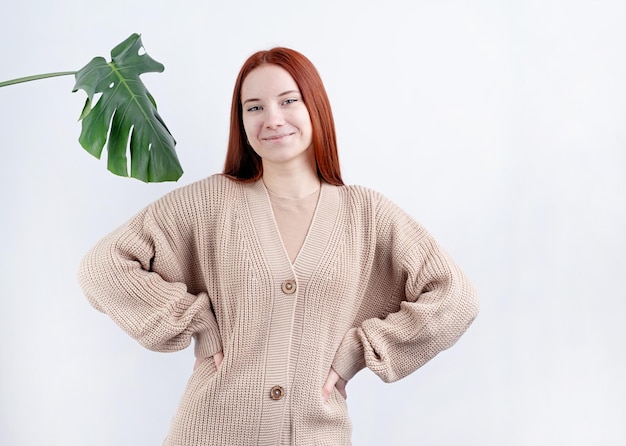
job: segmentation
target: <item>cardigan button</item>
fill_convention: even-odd
[[[286,294],[293,294],[296,290],[296,284],[295,280],[287,280],[283,282],[281,287],[283,292]]]
[[[284,395],[284,389],[280,386],[275,386],[271,388],[270,393],[270,397],[271,399],[276,401],[282,399]]]

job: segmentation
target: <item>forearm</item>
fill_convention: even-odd
[[[431,238],[427,237],[413,249],[402,256],[402,261],[397,261],[399,276],[405,278],[393,294],[383,299],[379,297],[375,301],[388,301],[399,300],[397,309],[383,317],[369,317],[346,333],[335,355],[333,366],[342,378],[350,380],[361,368],[368,367],[388,383],[404,377],[416,370],[442,351],[453,345],[467,329],[478,313],[478,300],[475,289],[465,275],[443,250],[438,247]],[[386,291],[378,288],[377,293]],[[383,279],[372,281],[378,283]]]
[[[155,237],[166,238],[143,230],[144,215],[140,214],[125,226],[106,237],[87,253],[79,268],[79,282],[87,298],[94,307],[110,316],[123,330],[147,348],[159,351],[173,351],[183,349],[189,345],[194,335],[204,351],[221,350],[218,327],[206,292],[190,293],[182,275],[176,273],[177,268],[174,255],[163,247],[156,248],[163,242],[154,242]],[[154,269],[156,262],[167,265],[166,277]]]

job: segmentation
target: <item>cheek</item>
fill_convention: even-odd
[[[300,125],[305,129],[306,129],[308,134],[312,133],[312,126],[310,116],[307,110],[305,109],[304,111],[300,113],[299,120],[302,124]]]
[[[249,144],[252,136],[251,137],[251,133],[245,125],[244,127],[244,131],[246,138]]]
[[[243,119],[243,125],[244,131],[248,139],[249,140],[254,137],[254,127],[252,122],[248,119]]]
[[[250,122],[249,120],[244,118],[244,119],[241,120],[243,124],[243,131],[246,132],[246,136],[250,137]]]
[[[245,132],[246,136],[246,140],[248,140],[248,143],[253,149],[256,144],[257,140],[257,132],[254,131],[250,126],[244,125],[243,128],[244,133]]]
[[[252,148],[255,153],[260,156],[257,149],[258,147],[258,132],[256,129],[257,125],[254,120],[244,119],[243,122],[243,127],[248,144]]]
[[[305,117],[304,124],[304,133],[311,137],[312,133],[312,125],[308,115]]]

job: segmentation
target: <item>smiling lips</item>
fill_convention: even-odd
[[[262,138],[263,141],[274,142],[282,140],[286,138],[295,134],[295,132],[293,133],[288,133],[276,135],[274,135]]]

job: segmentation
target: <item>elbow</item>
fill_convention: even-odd
[[[469,285],[464,294],[464,298],[460,299],[459,318],[463,327],[461,331],[461,334],[467,330],[478,316],[480,309],[480,301],[477,292],[473,286]]]
[[[166,349],[162,343],[158,342],[154,342],[154,340],[147,338],[138,338],[137,340],[141,346],[151,351],[156,352],[167,352],[171,350]]]
[[[160,339],[156,336],[145,333],[146,334],[140,335],[135,338],[140,345],[149,350],[155,352],[173,352],[181,350],[186,346],[181,346],[171,340],[164,339]]]
[[[191,342],[191,332],[179,327],[172,327],[165,323],[163,319],[159,317],[153,317],[147,319],[140,327],[136,327],[128,332],[140,344],[147,349],[156,352],[174,352],[182,350],[189,346]]]
[[[478,316],[480,309],[480,300],[477,292],[475,288],[471,287],[470,290],[470,295],[469,299],[470,303],[469,302],[471,317],[472,315],[470,323],[471,322]]]

